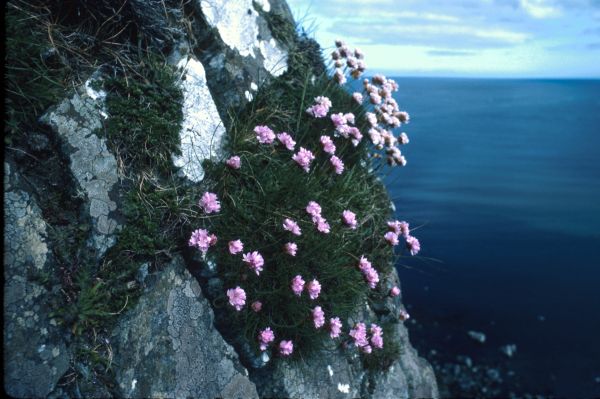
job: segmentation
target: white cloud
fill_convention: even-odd
[[[520,4],[523,9],[531,16],[535,18],[541,19],[557,17],[562,14],[560,9],[556,7],[550,5],[544,0],[520,0]]]

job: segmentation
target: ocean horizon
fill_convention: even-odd
[[[421,240],[422,251],[417,258],[402,257],[397,267],[402,283],[403,297],[414,322],[409,324],[412,339],[422,355],[430,360],[448,361],[470,357],[475,365],[495,365],[509,372],[502,382],[511,392],[584,397],[600,395],[600,345],[597,338],[600,327],[600,228],[600,80],[596,79],[398,77],[399,91],[394,95],[402,109],[409,112],[412,121],[401,129],[409,135],[410,143],[402,149],[409,162],[406,167],[393,169],[385,179],[397,209],[396,216],[411,223],[413,234]],[[517,351],[510,359],[499,350],[504,345],[516,345]],[[469,337],[467,331],[484,332],[487,341],[481,343]]]

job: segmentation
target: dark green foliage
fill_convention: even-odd
[[[29,130],[34,128],[41,113],[64,96],[70,75],[70,68],[63,63],[60,55],[52,46],[49,36],[50,28],[49,16],[43,9],[34,10],[25,3],[14,1],[7,4],[5,17],[6,31],[10,33],[6,36],[5,73],[5,143],[10,144],[15,140],[23,136]]]
[[[139,170],[156,168],[159,172],[166,173],[172,169],[171,155],[178,152],[180,126],[183,117],[181,104],[183,99],[181,91],[177,84],[177,77],[174,69],[158,59],[149,57],[140,64],[139,75],[133,75],[128,79],[124,76],[107,80],[103,86],[108,91],[107,105],[111,115],[107,125],[106,135],[114,153],[119,155],[127,166]]]
[[[216,183],[213,189],[221,200],[221,211],[193,227],[203,224],[220,238],[216,247],[210,250],[217,254],[218,271],[225,283],[225,290],[239,286],[246,290],[248,306],[255,300],[263,302],[263,310],[256,314],[247,306],[238,313],[228,304],[225,294],[215,302],[230,311],[233,323],[258,350],[257,333],[269,325],[275,332],[277,339],[293,339],[296,356],[306,355],[329,339],[326,327],[316,331],[310,311],[318,304],[324,309],[327,319],[337,316],[343,321],[365,301],[370,291],[357,265],[361,255],[365,255],[379,272],[381,280],[390,271],[393,252],[383,239],[390,212],[390,200],[383,185],[369,169],[371,165],[366,144],[355,147],[346,139],[336,138],[337,155],[345,162],[346,169],[342,175],[335,175],[329,163],[329,156],[321,151],[320,135],[332,135],[333,129],[329,118],[315,119],[304,112],[317,95],[329,96],[333,104],[332,112],[355,112],[359,128],[363,110],[353,102],[348,93],[325,77],[312,83],[307,80],[291,80],[288,75],[279,79],[259,92],[254,102],[233,121],[230,131],[230,152],[241,157],[241,170],[231,170],[222,163],[207,165],[207,172]],[[277,132],[287,131],[297,140],[296,150],[303,146],[316,154],[310,173],[304,172],[291,158],[293,153],[279,145],[259,145],[255,137],[254,126],[265,124]],[[227,241],[241,239],[244,243],[244,252],[259,251],[265,258],[264,271],[258,276],[243,263],[240,255],[229,255]],[[317,300],[310,300],[305,292],[300,299],[290,289],[291,279],[299,273],[307,282],[315,278],[322,284],[322,292]],[[331,233],[326,235],[317,231],[305,209],[309,201],[317,201],[322,207],[324,216],[331,226]],[[354,231],[342,225],[341,216],[345,208],[355,212],[360,226]],[[303,233],[299,238],[281,228],[285,217],[298,221]],[[290,241],[298,243],[298,254],[293,258],[283,252],[283,244]]]

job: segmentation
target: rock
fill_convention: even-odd
[[[41,121],[49,125],[61,140],[64,153],[70,158],[70,169],[87,201],[87,208],[92,219],[93,228],[91,240],[91,245],[96,249],[98,259],[115,243],[115,234],[119,226],[114,215],[117,205],[111,194],[118,180],[116,159],[107,149],[106,140],[95,134],[96,130],[102,127],[103,111],[104,104],[102,94],[90,89],[88,82],[74,94],[72,98],[66,99],[43,115]]]
[[[204,398],[223,397],[227,398],[248,397],[257,397],[256,388],[247,377],[248,373],[240,364],[236,353],[222,338],[213,325],[213,313],[197,282],[186,269],[181,258],[177,256],[165,269],[149,281],[137,305],[122,317],[112,334],[116,380],[120,396],[137,398],[156,397],[189,397]]]
[[[201,164],[203,160],[222,157],[223,138],[225,134],[225,128],[221,119],[214,101],[207,85],[205,70],[201,62],[193,57],[186,57],[178,62],[178,67],[182,69],[181,87],[184,99],[183,104],[183,119],[180,134],[180,145],[181,155],[173,156],[173,164],[180,169],[180,174],[195,183],[202,181],[204,177],[204,171]]]
[[[510,358],[515,354],[517,350],[517,346],[514,344],[508,344],[506,345],[501,347],[500,350],[503,353],[508,357]]]
[[[52,391],[58,381],[68,368],[70,355],[58,329],[52,323],[49,316],[52,309],[48,305],[49,293],[47,289],[31,280],[31,276],[52,271],[48,252],[46,226],[37,203],[29,193],[11,185],[17,178],[9,176],[11,167],[6,167],[5,172],[4,215],[5,219],[4,236],[4,279],[4,390],[13,397],[44,397]]]
[[[480,343],[485,343],[486,339],[486,335],[484,333],[470,330],[472,331],[468,331],[467,333],[471,339],[472,338],[474,340],[479,342]]]

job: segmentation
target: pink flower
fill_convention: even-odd
[[[372,264],[371,263],[368,259],[363,256],[362,255],[359,261],[359,269],[364,272],[364,271],[369,269],[372,268]]]
[[[412,236],[408,236],[407,238],[406,236],[406,244],[407,248],[413,256],[417,254],[420,250],[420,243],[418,239]]]
[[[250,269],[254,270],[257,275],[261,274],[260,273],[263,269],[264,262],[264,258],[262,256],[258,251],[255,251],[250,253],[250,252],[243,255],[243,260],[250,268]]]
[[[336,317],[330,319],[330,337],[332,338],[336,338],[340,336],[342,325],[342,323],[338,317]]]
[[[384,237],[387,242],[391,245],[394,246],[398,245],[399,241],[398,240],[398,236],[395,232],[391,231],[390,231],[386,233],[385,233]]]
[[[241,309],[245,304],[246,296],[246,294],[244,290],[238,286],[234,289],[231,289],[227,290],[227,295],[229,299],[229,304],[234,307],[237,311],[240,311]]]
[[[377,146],[378,145],[381,143],[382,143],[382,137],[380,133],[376,129],[372,128],[368,130],[368,132],[370,140],[371,140],[372,144]]]
[[[408,113],[404,111],[400,111],[397,116],[399,120],[403,123],[409,123],[410,119],[410,117]]]
[[[371,346],[367,344],[367,345],[360,347],[361,351],[364,353],[368,354],[372,353],[372,348]]]
[[[216,243],[216,236],[212,235],[209,235],[207,230],[203,229],[198,229],[193,231],[188,243],[187,245],[197,247],[204,255],[208,251],[209,247]]]
[[[240,169],[241,165],[241,161],[239,156],[231,156],[226,162],[226,163],[230,168],[235,169]]]
[[[312,152],[302,147],[300,147],[300,149],[297,153],[292,156],[292,159],[308,173],[310,169],[310,164],[315,158],[315,157]]]
[[[325,324],[324,312],[320,306],[317,306],[313,309],[312,313],[313,321],[314,325],[317,329],[321,327]]]
[[[410,317],[410,315],[403,309],[401,309],[399,313],[399,319],[403,321],[405,321],[409,319]]]
[[[346,122],[347,123],[354,124],[355,120],[355,117],[353,113],[347,113],[345,114],[344,115],[344,119]]]
[[[383,333],[381,327],[375,324],[371,324],[370,333],[371,331],[371,339],[370,339],[372,346],[379,349],[383,348],[383,339],[382,337]]]
[[[364,323],[360,322],[355,325],[355,327],[349,331],[349,335],[354,339],[354,344],[358,347],[364,347],[368,345],[367,334],[366,327]]]
[[[284,132],[281,133],[276,135],[278,139],[288,150],[293,151],[295,147],[296,143],[293,139],[288,133]]]
[[[260,346],[260,350],[264,352],[267,348],[267,347],[270,342],[274,341],[275,337],[275,336],[273,332],[270,327],[268,327],[258,333],[258,339]]]
[[[306,208],[306,212],[310,215],[314,217],[316,216],[320,216],[322,211],[321,207],[318,203],[314,201],[310,201],[307,206]]]
[[[344,224],[345,224],[352,229],[356,229],[357,225],[356,216],[353,212],[348,210],[344,210],[342,214],[342,220]]]
[[[372,127],[378,126],[377,125],[377,118],[375,114],[370,112],[365,113],[367,120]]]
[[[297,244],[293,242],[287,242],[284,247],[286,253],[292,256],[296,256],[297,250]]]
[[[284,229],[291,232],[293,234],[299,236],[301,235],[301,230],[297,223],[294,220],[287,218],[284,220],[283,227]]]
[[[292,290],[296,296],[301,296],[301,294],[304,288],[305,284],[305,282],[299,274],[292,279],[292,283],[291,286]]]
[[[334,80],[341,85],[345,84],[346,82],[347,81],[345,76],[341,69],[336,69],[335,73],[334,74]]]
[[[380,94],[374,93],[370,93],[370,102],[375,105],[381,104],[381,96],[378,95]]]
[[[256,137],[260,144],[270,144],[274,141],[275,137],[275,135],[273,131],[267,126],[256,126],[254,129],[255,134],[256,132]]]
[[[397,235],[403,235],[404,237],[408,237],[410,232],[408,223],[404,221],[400,221],[396,220],[394,221],[388,221],[387,224],[390,230],[394,232]]]
[[[337,113],[339,114],[332,114],[330,117],[335,127],[340,127],[338,126],[346,125],[346,119],[345,119],[343,114],[341,113]]]
[[[357,102],[355,103],[362,104],[363,100],[363,96],[360,92],[356,92],[352,94],[353,99]]]
[[[398,286],[393,286],[390,291],[390,296],[392,297],[396,297],[401,294],[399,293],[401,292]]]
[[[319,295],[321,290],[321,286],[319,282],[315,279],[314,279],[307,284],[307,289],[309,293],[309,296],[311,300],[317,299]]]
[[[336,150],[336,146],[334,144],[332,140],[329,136],[320,136],[320,141],[322,145],[325,152],[330,154],[334,154]]]
[[[199,206],[204,210],[204,212],[208,214],[220,211],[220,202],[219,202],[216,194],[209,192],[205,192],[202,196],[199,202]]]
[[[379,281],[379,277],[378,272],[373,268],[369,268],[371,269],[367,269],[364,273],[365,279],[366,279],[368,284],[371,289],[374,289]]]
[[[354,127],[351,127],[349,130],[349,134],[354,137],[353,138],[351,141],[353,145],[353,146],[357,147],[361,140],[362,140],[363,136],[358,128]]]
[[[289,356],[293,351],[293,343],[291,340],[287,341],[283,339],[280,343],[279,347],[279,351],[281,355],[285,356]]]
[[[243,251],[243,244],[241,240],[238,239],[234,241],[229,241],[228,245],[230,253],[235,255],[236,254],[242,251]]]
[[[312,217],[313,223],[315,223],[318,231],[322,233],[326,234],[330,233],[330,226],[326,220],[325,218],[324,218],[320,215],[316,215]]]
[[[305,111],[316,118],[321,118],[326,116],[332,104],[331,101],[327,97],[321,96],[315,98],[315,104]]]
[[[402,132],[399,136],[399,140],[400,144],[404,145],[409,143],[409,139],[406,133],[404,132]]]
[[[254,301],[251,305],[252,310],[255,312],[260,312],[262,308],[262,302],[258,301]]]
[[[333,154],[330,159],[330,163],[334,169],[336,174],[342,174],[344,170],[344,164],[342,160]]]

